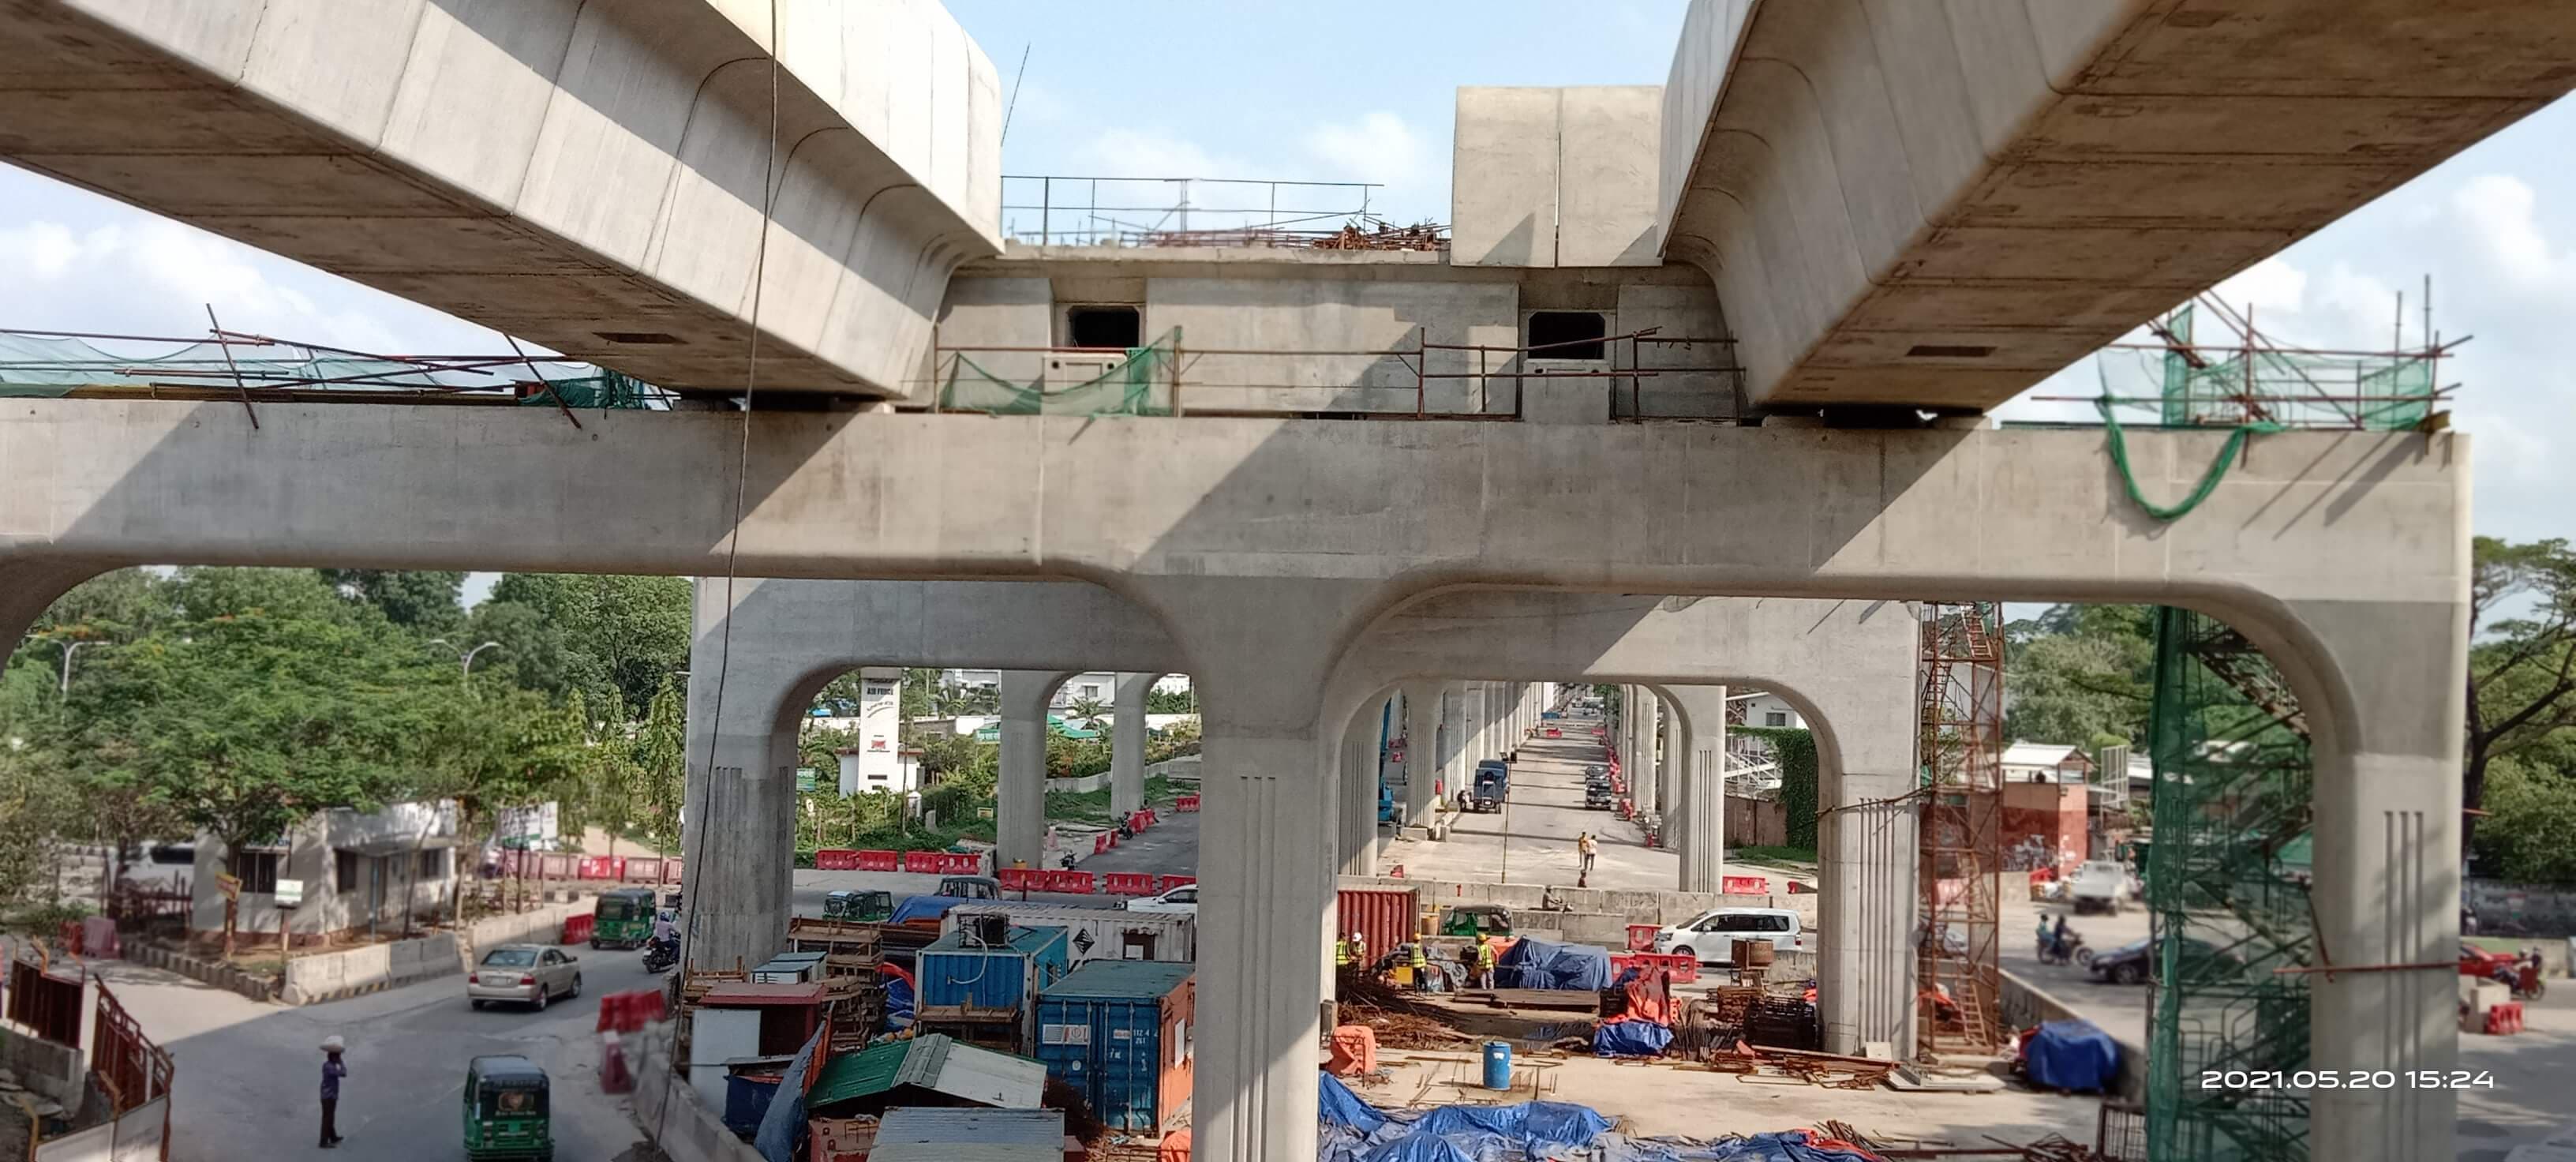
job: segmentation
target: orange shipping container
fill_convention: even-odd
[[[1336,940],[1346,940],[1354,931],[1363,934],[1372,960],[1382,957],[1400,945],[1414,940],[1418,920],[1416,892],[1411,889],[1343,889],[1338,892]]]

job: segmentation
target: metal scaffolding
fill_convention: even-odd
[[[1928,997],[1917,1020],[1917,1054],[1928,1060],[1950,1055],[1987,1056],[1999,1048],[2001,829],[2004,652],[2000,603],[1927,604],[1922,612],[1919,723],[1922,809],[1919,881],[1925,927],[1918,942],[1919,986]],[[1929,997],[1946,996],[1956,1008],[1950,1015]]]
[[[2315,926],[2307,889],[2314,777],[2305,722],[2278,671],[2243,635],[2207,615],[2166,607],[2158,611],[2152,733],[2155,823],[2146,879],[2157,946],[2149,1048],[2148,1135],[2151,1159],[2291,1162],[2307,1158],[2308,1100],[2294,1089],[2200,1088],[2202,1071],[2280,1070],[2285,1078],[2308,1065],[2310,1014],[2306,969],[2312,959]]]

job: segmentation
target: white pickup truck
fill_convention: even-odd
[[[2069,877],[2067,885],[2067,898],[2077,914],[2099,911],[2115,915],[2120,912],[2123,899],[2129,894],[2130,886],[2126,867],[2117,861],[2088,861],[2079,865]]]
[[[1702,963],[1729,963],[1732,959],[1735,939],[1769,940],[1777,951],[1813,952],[1815,946],[1812,930],[1806,929],[1799,914],[1789,909],[1739,908],[1714,909],[1681,923],[1662,927],[1654,937],[1654,952],[1693,955]]]

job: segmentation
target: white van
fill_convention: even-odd
[[[2117,861],[2088,861],[2079,865],[2068,879],[2067,897],[2078,915],[2097,910],[2117,915],[2128,889],[2127,868]]]
[[[1788,909],[1748,908],[1720,908],[1659,930],[1654,939],[1654,952],[1693,955],[1702,963],[1728,963],[1732,961],[1734,941],[1739,938],[1768,940],[1777,951],[1814,952],[1815,946],[1812,931],[1805,928],[1799,913]]]

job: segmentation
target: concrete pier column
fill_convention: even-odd
[[[1674,687],[1675,710],[1665,725],[1663,778],[1676,790],[1674,809],[1665,816],[1664,840],[1679,856],[1679,891],[1712,893],[1720,889],[1724,863],[1722,765],[1725,747],[1725,709],[1727,688],[1722,686]]]
[[[1470,736],[1469,683],[1449,682],[1443,687],[1440,733],[1439,767],[1441,778],[1437,794],[1453,801],[1466,779],[1469,770]]]
[[[2315,601],[2297,603],[2291,611],[2312,640],[2294,644],[2249,621],[2237,625],[2290,678],[2311,733],[2314,768],[2313,945],[2336,963],[2355,966],[2447,963],[2455,958],[2458,930],[2463,721],[2456,696],[2466,676],[2466,594],[2459,602]],[[2454,973],[2402,970],[2310,975],[2310,1068],[2320,1071],[2386,1070],[2403,1079],[2416,1070],[2448,1071],[2459,1064]],[[2457,1093],[2399,1085],[2394,1088],[2316,1091],[2311,1098],[2310,1155],[2377,1162],[2453,1156]]]
[[[1463,683],[1463,747],[1461,779],[1482,759],[1495,756],[1489,745],[1489,722],[1487,709],[1490,683],[1478,681]],[[1453,797],[1465,784],[1461,782],[1450,787]]]
[[[996,793],[996,868],[1041,867],[1046,828],[1045,811],[1046,751],[1050,700],[1065,676],[1048,672],[1005,670],[1000,673],[999,692],[1001,722],[998,782]]]
[[[1662,717],[1660,700],[1654,691],[1640,686],[1636,743],[1636,751],[1631,761],[1637,769],[1636,782],[1653,786],[1661,774],[1660,754],[1661,724]]]
[[[1444,683],[1420,681],[1406,683],[1403,688],[1405,713],[1405,789],[1403,797],[1403,819],[1409,826],[1427,820],[1441,777],[1442,764],[1441,743],[1442,715],[1447,699]]]
[[[693,588],[694,632],[688,688],[682,850],[691,890],[685,894],[684,951],[691,963],[708,968],[761,963],[779,951],[785,935],[793,863],[798,729],[805,707],[789,702],[811,700],[812,684],[800,688],[801,672],[766,665],[754,631],[741,634],[725,658],[726,605],[721,581],[698,580]]]
[[[1872,1041],[1888,1041],[1899,1055],[1912,1054],[1916,963],[1912,941],[1919,913],[1919,808],[1914,802],[1889,803],[1912,790],[1916,779],[1905,773],[1843,772],[1838,779],[1819,769],[1820,802],[1831,808],[1818,821],[1819,869],[1818,982],[1820,1021],[1827,1052],[1858,1054]],[[2023,934],[2006,930],[2002,939],[2020,938]]]
[[[1384,700],[1371,701],[1350,719],[1340,745],[1335,799],[1337,871],[1346,875],[1375,875],[1377,819],[1381,751],[1378,741],[1385,704]]]
[[[1146,720],[1147,696],[1161,675],[1145,673],[1121,672],[1115,677],[1110,806],[1113,819],[1120,819],[1145,806],[1145,758],[1148,734]]]

